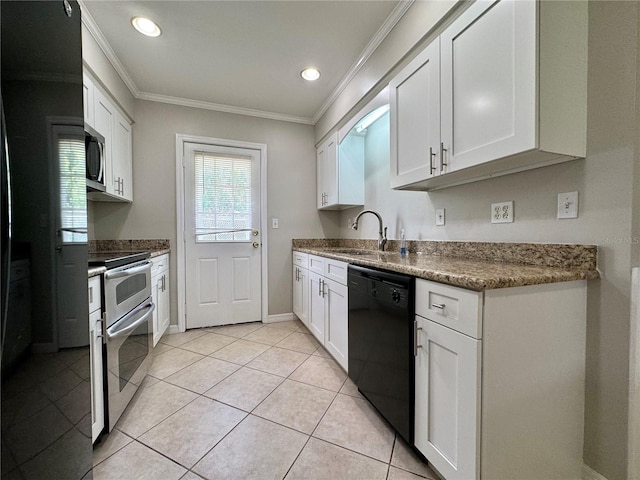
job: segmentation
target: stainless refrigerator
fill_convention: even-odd
[[[91,402],[87,279],[87,215],[80,8],[76,2],[50,0],[46,1],[0,1],[0,16],[2,131],[2,239],[2,273],[0,285],[2,307],[1,354],[1,478],[48,479],[92,479]]]

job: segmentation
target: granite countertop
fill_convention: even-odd
[[[376,252],[376,241],[293,240],[293,250],[327,257],[357,265],[384,269],[438,282],[479,291],[493,289],[599,278],[597,267],[597,247],[589,245],[492,243],[484,242],[408,242],[409,252],[403,259],[398,252],[396,242],[392,242],[387,252]]]
[[[151,259],[155,257],[170,253],[170,241],[165,239],[149,239],[147,240],[93,240],[89,241],[89,251],[111,251],[116,252],[120,251],[124,252],[135,251],[148,251]],[[91,277],[103,274],[107,269],[104,267],[89,267],[88,276]]]

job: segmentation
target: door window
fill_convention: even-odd
[[[194,207],[196,241],[200,243],[207,242],[247,242],[251,240],[252,221],[252,157],[222,156],[207,152],[195,152],[195,209]]]

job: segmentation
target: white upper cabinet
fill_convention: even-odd
[[[390,126],[391,166],[391,188],[409,185],[440,174],[441,168],[438,159],[440,144],[440,58],[439,39],[436,39],[394,78],[390,85],[390,108],[393,113]]]
[[[527,0],[478,0],[466,10],[432,43],[391,82],[391,184],[393,188],[425,190],[464,183],[553,164],[586,156],[587,6],[587,2],[539,2]],[[439,57],[439,78],[435,81],[436,71]],[[439,91],[439,101],[434,98]]]
[[[364,204],[364,137],[345,137],[339,145],[338,140],[338,132],[335,132],[317,148],[317,209],[323,209],[334,210],[347,208]]]
[[[91,126],[95,126],[94,97],[94,85],[92,80],[85,74],[83,74],[83,99],[84,119],[85,123]]]
[[[133,201],[132,164],[132,126],[125,116],[121,113],[111,98],[101,90],[86,73],[83,77],[83,98],[85,123],[92,127],[105,138],[104,154],[105,164],[105,180],[106,192],[87,192],[88,199],[99,201],[125,201],[129,202]]]
[[[365,159],[366,151],[365,144],[369,129],[378,121],[387,121],[387,115],[389,100],[388,90],[384,89],[353,117],[338,131],[333,133],[317,147],[317,209],[338,210],[365,205]]]
[[[131,126],[128,121],[123,115],[116,111],[115,120],[114,148],[112,176],[113,188],[117,195],[124,200],[133,201],[132,182],[132,137]]]

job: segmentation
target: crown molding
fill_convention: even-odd
[[[338,85],[321,106],[319,110],[313,115],[313,124],[315,125],[326,111],[334,102],[360,70],[382,42],[388,35],[414,2],[416,0],[401,0],[388,17],[367,45],[360,55],[358,60],[352,65],[340,81]]]
[[[358,60],[352,65],[336,87],[313,117],[303,117],[252,109],[185,98],[168,96],[140,91],[134,81],[128,73],[85,5],[85,0],[78,0],[82,12],[81,17],[82,23],[87,29],[131,93],[136,99],[223,112],[309,125],[315,125],[330,106],[345,89],[373,53],[403,16],[415,0],[401,0],[372,38],[360,55]]]
[[[87,29],[123,81],[134,97],[137,98],[140,92],[133,80],[122,64],[106,38],[102,33],[94,19],[86,7],[84,0],[78,0],[81,10],[81,19],[82,23]]]
[[[251,109],[228,105],[177,97],[156,94],[145,92],[140,92],[136,98],[149,101],[202,109],[256,117],[282,121],[309,125],[313,125],[313,120],[312,118],[289,115],[273,112]]]

